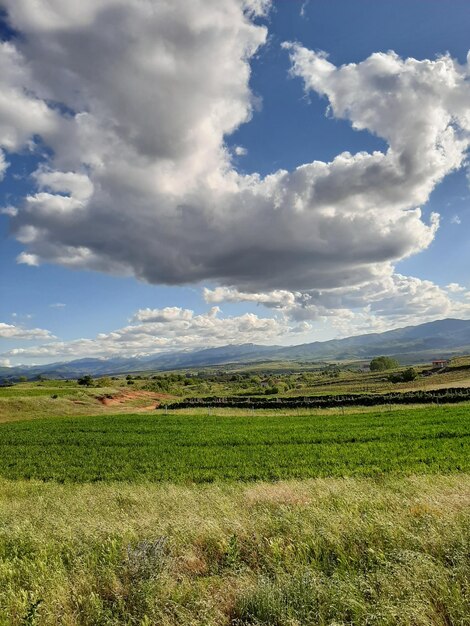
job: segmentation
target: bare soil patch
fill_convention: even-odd
[[[158,407],[164,400],[172,400],[176,397],[169,394],[164,394],[141,390],[125,391],[124,391],[113,394],[107,394],[97,398],[99,402],[105,406],[120,406],[129,404],[135,401],[144,400],[148,400],[150,404],[136,408],[140,410],[152,410]]]

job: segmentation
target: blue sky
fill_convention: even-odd
[[[469,192],[465,162],[467,146],[449,147],[441,174],[426,171],[419,189],[415,180],[403,179],[403,198],[390,200],[392,191],[369,198],[374,182],[366,180],[352,218],[346,196],[322,208],[332,221],[319,225],[299,217],[302,240],[289,230],[290,218],[279,218],[280,210],[298,215],[291,205],[279,209],[261,181],[255,190],[251,176],[274,176],[272,197],[289,189],[288,204],[297,192],[306,211],[320,210],[292,173],[303,164],[328,163],[344,152],[387,153],[390,122],[384,113],[373,128],[356,129],[376,106],[373,93],[366,103],[355,90],[360,81],[372,80],[361,65],[357,82],[318,80],[323,50],[332,65],[360,64],[375,53],[394,51],[401,59],[434,60],[445,53],[454,60],[463,85],[444,101],[461,108],[449,112],[464,143],[469,135],[468,75],[466,69],[470,7],[466,0],[393,0],[274,1],[257,15],[244,13],[239,0],[197,3],[188,11],[177,1],[170,18],[167,0],[155,0],[155,15],[140,15],[139,2],[129,2],[124,10],[119,0],[84,1],[80,8],[66,9],[56,0],[4,0],[3,39],[10,42],[0,61],[6,81],[2,92],[15,94],[22,119],[0,106],[0,142],[7,164],[0,186],[0,291],[0,359],[5,363],[35,362],[195,348],[247,341],[292,344],[387,328],[448,316],[467,317]],[[416,110],[402,110],[403,120],[444,105],[426,100],[426,80],[402,64],[394,76],[406,99],[416,88]],[[65,208],[51,209],[55,201],[75,196],[62,174],[72,172],[77,178],[76,226]],[[194,34],[194,42],[179,45],[162,27],[167,19]],[[328,265],[327,254],[315,249],[314,233],[321,232],[321,244],[346,252]],[[389,214],[392,234],[368,250],[367,226],[375,238],[387,228]],[[100,8],[117,43],[104,44]],[[352,112],[341,113],[339,103],[345,88]],[[210,37],[198,42],[199,20],[203,20]],[[431,233],[431,214],[440,214],[440,227]],[[119,41],[125,23],[135,39]],[[399,83],[407,71],[416,74],[415,83]],[[83,118],[94,124],[92,135],[84,135]],[[237,195],[249,184],[253,197],[237,199]],[[407,216],[419,205],[423,213],[418,220]],[[44,39],[56,44],[60,54],[56,57]],[[417,151],[419,137],[402,152]],[[282,46],[285,41],[299,44],[291,51]],[[127,94],[116,86],[130,80]],[[90,180],[94,190],[92,195],[82,189]],[[96,81],[85,66],[96,65]],[[123,152],[122,161],[114,160],[114,150]],[[435,155],[422,152],[422,159],[432,161]],[[407,138],[391,137],[400,147]],[[445,128],[436,130],[439,145]],[[46,194],[29,203],[25,197]],[[212,117],[203,118],[215,102]],[[134,81],[132,62],[139,63]],[[403,213],[403,242],[399,240]],[[32,114],[39,102],[44,109]],[[346,250],[350,238],[355,249]]]

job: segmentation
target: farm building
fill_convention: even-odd
[[[449,360],[443,359],[437,359],[439,360],[434,360],[433,359],[432,364],[434,368],[440,368],[438,369],[444,368],[449,364]]]

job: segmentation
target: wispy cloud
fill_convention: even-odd
[[[310,0],[304,0],[301,5],[300,12],[300,16],[303,18],[305,18],[307,14],[306,12],[307,8],[310,3]]]

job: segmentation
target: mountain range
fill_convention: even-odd
[[[51,378],[75,378],[85,374],[96,376],[153,371],[159,371],[221,365],[232,363],[249,363],[281,361],[337,361],[366,360],[379,355],[393,356],[402,364],[425,362],[454,355],[470,353],[470,320],[445,319],[379,333],[373,333],[338,339],[292,346],[266,346],[253,344],[231,345],[192,351],[183,351],[140,357],[86,358],[72,361],[30,366],[0,367],[0,381],[14,380],[21,376],[32,379],[41,375]]]

